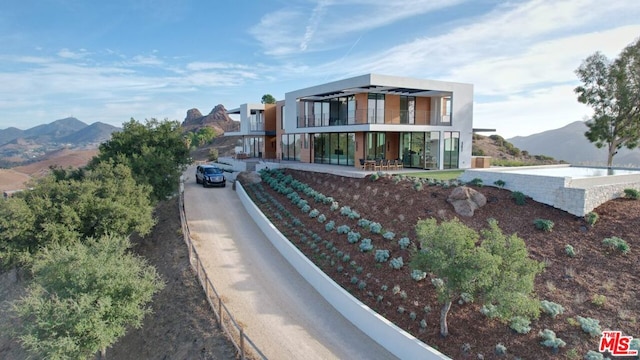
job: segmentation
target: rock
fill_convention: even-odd
[[[474,215],[475,210],[485,205],[487,201],[485,196],[481,193],[471,188],[465,186],[461,186],[454,189],[447,199],[450,204],[452,204],[457,214],[467,217],[470,217]]]

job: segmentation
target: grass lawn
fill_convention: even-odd
[[[420,173],[412,173],[406,176],[425,178],[440,180],[448,180],[455,179],[461,175],[465,170],[442,170],[440,171],[428,171]]]

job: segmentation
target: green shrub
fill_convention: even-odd
[[[323,222],[326,221],[326,216],[323,214],[321,214],[317,217],[317,221],[321,223],[325,223]]]
[[[459,303],[460,305],[464,304],[471,303],[474,301],[473,295],[469,293],[464,292],[460,294],[460,298]]]
[[[383,249],[379,249],[375,251],[375,261],[379,263],[386,262],[388,259],[390,255],[389,250]]]
[[[405,312],[405,308],[402,306],[398,306],[397,311],[399,314],[403,314]]]
[[[380,177],[381,176],[377,173],[374,173],[370,175],[369,180],[373,182],[378,180]]]
[[[640,199],[640,192],[637,190],[632,188],[628,188],[623,190],[626,198],[636,200]]]
[[[335,211],[338,210],[339,206],[339,203],[334,201],[331,204],[330,209],[331,211]]]
[[[501,180],[496,180],[494,183],[497,187],[502,188],[506,185],[505,181]]]
[[[526,200],[526,196],[521,192],[519,191],[516,191],[512,192],[512,197],[515,201],[517,205],[525,205],[526,203],[525,198]]]
[[[340,225],[342,226],[338,226],[336,230],[338,234],[348,234],[350,231],[351,230],[349,226],[347,225]]]
[[[361,238],[361,234],[359,232],[355,232],[351,231],[347,233],[347,239],[349,243],[353,244],[357,243],[360,239]]]
[[[538,336],[544,340],[540,343],[547,347],[553,348],[555,352],[561,347],[567,346],[565,342],[559,338],[557,338],[555,332],[549,329],[545,329],[539,332]]]
[[[383,234],[383,238],[387,239],[388,240],[393,240],[394,236],[395,238],[395,233],[391,232],[392,231],[388,231]]]
[[[373,246],[371,242],[371,239],[367,238],[366,238],[362,240],[359,246],[361,252],[367,252],[373,249]]]
[[[397,269],[401,269],[403,266],[403,258],[401,257],[397,257],[399,258],[393,258],[390,262],[390,267],[397,270]]]
[[[376,222],[371,222],[369,225],[369,229],[372,233],[379,234],[381,233],[382,229],[382,225]]]
[[[308,205],[305,205],[301,208],[302,212],[307,213],[311,211],[311,207],[307,204]]]
[[[495,347],[495,354],[498,355],[504,355],[507,353],[507,349],[502,343],[498,343]]]
[[[427,327],[427,323],[425,319],[423,319],[421,320],[419,325],[421,329],[426,329]]]
[[[411,275],[412,279],[416,281],[420,281],[426,278],[427,273],[423,271],[418,269],[413,269]]]
[[[534,224],[537,229],[542,230],[546,232],[551,232],[553,228],[554,224],[553,221],[546,219],[542,219],[538,218],[533,221]]]
[[[543,299],[540,303],[542,310],[553,318],[563,313],[564,309],[561,305],[550,301],[544,300]]]
[[[601,242],[607,247],[615,249],[625,254],[629,253],[630,249],[628,243],[624,240],[618,237],[609,237],[611,238],[606,238]]]
[[[319,210],[315,209],[314,209],[310,211],[308,215],[309,215],[310,218],[314,218],[318,217],[320,213]]]
[[[410,243],[410,239],[407,237],[403,237],[398,240],[398,244],[401,249],[407,249]]]
[[[366,219],[359,219],[357,223],[357,225],[363,228],[368,228],[370,225],[371,221],[370,221]]]
[[[346,216],[350,214],[352,210],[351,209],[351,208],[347,206],[342,206],[340,210],[340,214]]]
[[[421,191],[423,187],[423,183],[420,181],[415,181],[413,185],[414,190],[419,191]]]
[[[481,307],[480,312],[484,315],[492,319],[500,316],[497,306],[496,306],[492,304],[486,304]]]
[[[603,307],[606,303],[607,298],[606,297],[605,295],[599,294],[595,294],[592,296],[591,303],[599,307]]]
[[[576,317],[583,331],[595,337],[596,336],[600,336],[602,332],[598,320],[590,318],[586,318],[579,316]]]
[[[349,254],[345,254],[342,258],[342,261],[345,262],[345,263],[350,261],[351,259]]]
[[[360,282],[359,280],[358,287],[360,290],[364,290],[366,287],[366,282],[363,280],[361,280]]]
[[[479,178],[475,178],[468,182],[468,184],[479,187],[483,187],[483,180]]]
[[[325,225],[325,230],[328,232],[333,231],[335,228],[335,223],[332,219],[332,221],[330,221],[326,224]]]
[[[511,319],[510,324],[510,328],[520,334],[525,334],[529,333],[531,329],[530,324],[530,320],[522,316],[515,316]]]
[[[604,360],[604,356],[602,353],[591,350],[590,349],[584,357],[584,360]]]
[[[359,281],[358,277],[354,276],[352,276],[350,280],[351,284],[355,284],[354,285],[358,283]]]
[[[593,212],[590,212],[586,214],[584,218],[588,225],[593,226],[594,226],[598,219],[599,219],[599,215],[597,213]]]
[[[570,257],[575,257],[576,253],[575,254],[575,250],[572,245],[568,244],[566,245],[565,246],[565,253]]]

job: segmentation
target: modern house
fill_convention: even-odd
[[[228,113],[240,114],[242,124],[240,133],[229,133],[224,135],[243,135],[245,147],[251,155],[313,163],[360,166],[360,160],[397,160],[408,168],[436,169],[471,168],[473,105],[473,85],[458,83],[372,74],[368,74],[285,93],[285,100],[272,105],[246,104]]]
[[[272,159],[277,157],[276,144],[276,116],[275,112],[276,108],[276,104],[260,104],[246,103],[235,109],[228,110],[227,114],[240,116],[240,130],[236,132],[225,132],[224,136],[241,136],[243,142],[237,146],[243,148],[238,153],[244,157],[263,158],[270,158]]]

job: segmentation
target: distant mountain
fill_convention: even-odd
[[[66,136],[82,129],[88,126],[87,124],[73,117],[67,117],[69,118],[60,119],[48,124],[44,124],[25,130],[21,137],[30,138],[45,136],[53,138],[60,138]]]
[[[520,136],[508,139],[507,140],[522,150],[526,150],[530,153],[543,153],[559,160],[563,160],[576,165],[597,165],[602,166],[606,165],[607,155],[607,149],[599,149],[585,137],[585,133],[588,129],[585,122],[577,121],[560,128],[524,137]],[[630,150],[623,147],[613,159],[614,166],[620,166],[625,167],[629,166],[636,167],[640,167],[640,150],[636,149]]]
[[[69,117],[33,127],[26,130],[22,130],[12,127],[0,131],[0,167],[10,167],[20,164],[36,161],[48,153],[62,149],[97,149],[99,144],[111,138],[112,132],[121,131],[118,127],[98,122],[89,125],[73,117]]]
[[[61,119],[48,124],[42,124],[26,130],[21,130],[14,127],[2,130],[0,130],[0,146],[9,143],[24,142],[44,144],[50,142],[77,144],[100,143],[110,138],[112,133],[121,129],[105,123],[97,122],[90,125],[70,116],[69,118]]]
[[[96,122],[64,137],[60,138],[60,142],[77,144],[82,143],[101,143],[111,138],[112,133],[122,130],[121,129],[111,125],[100,122]]]

